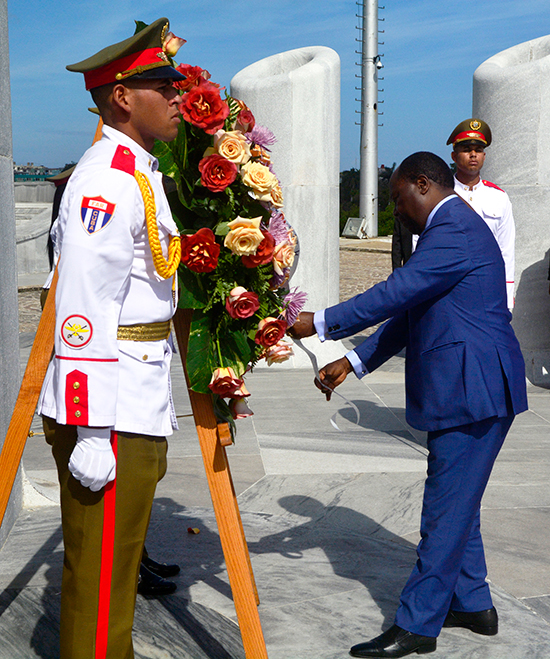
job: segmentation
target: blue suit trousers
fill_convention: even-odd
[[[503,418],[494,417],[474,423],[428,433],[428,472],[424,493],[421,526],[421,540],[417,548],[418,560],[402,592],[395,621],[397,625],[411,632],[432,637],[438,636],[449,609],[460,611],[481,611],[492,607],[492,601],[486,578],[487,573],[480,527],[480,503],[495,460],[514,418],[511,414]]]

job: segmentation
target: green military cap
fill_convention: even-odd
[[[490,145],[492,140],[491,130],[486,122],[476,118],[471,118],[463,121],[457,125],[449,137],[446,143],[448,145],[452,144],[453,148],[458,144],[480,144],[486,147]]]
[[[83,73],[87,90],[131,77],[136,78],[168,78],[176,80],[185,80],[184,76],[173,67],[170,57],[176,54],[177,50],[185,41],[176,37],[169,30],[169,21],[165,18],[160,18],[125,40],[105,48],[94,55],[80,62],[65,67],[70,71]]]

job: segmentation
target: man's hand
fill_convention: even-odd
[[[340,359],[330,363],[323,367],[319,372],[320,383],[316,377],[315,384],[326,396],[327,401],[330,400],[332,394],[332,390],[341,384],[346,378],[349,373],[353,370],[350,361],[345,357],[340,358]]]
[[[287,334],[293,338],[300,339],[314,335],[316,332],[313,321],[314,313],[310,312],[301,312],[298,317],[295,323],[287,330]]]
[[[69,469],[73,476],[85,487],[89,487],[91,491],[97,492],[109,482],[116,478],[116,462],[110,440],[111,428],[94,428],[77,426],[77,442],[69,461]]]

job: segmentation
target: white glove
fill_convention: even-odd
[[[94,428],[77,426],[77,442],[69,461],[69,469],[73,476],[85,487],[89,487],[91,491],[97,492],[116,477],[116,462],[110,441],[111,433],[111,428]]]

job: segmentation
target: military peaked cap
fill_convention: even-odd
[[[486,147],[490,145],[492,140],[491,130],[486,122],[476,118],[471,118],[463,121],[457,125],[449,137],[446,143],[448,145],[467,144],[471,143],[476,144],[478,143]]]
[[[155,21],[128,39],[107,47],[90,57],[80,62],[65,67],[70,71],[84,73],[86,89],[92,89],[107,84],[129,78],[170,78],[176,80],[182,80],[186,78],[173,67],[165,49],[165,40],[168,35],[169,23],[167,19],[163,17]]]

